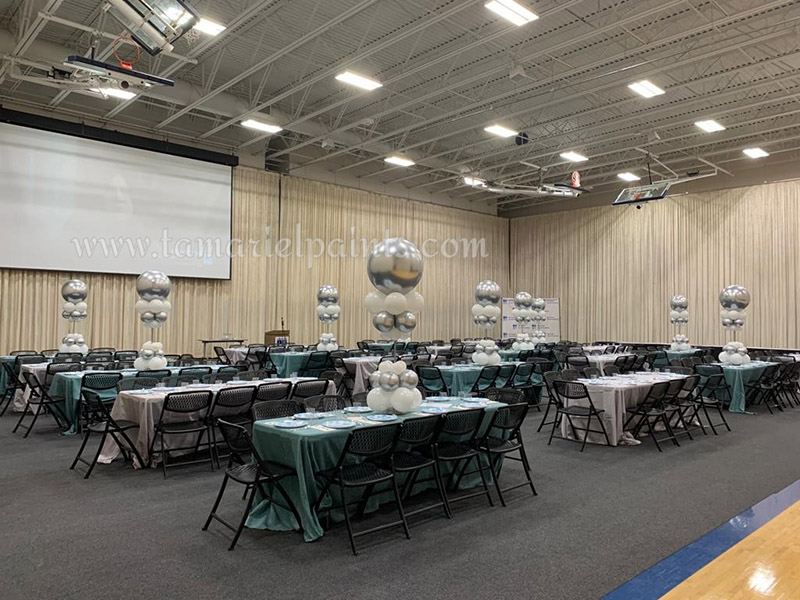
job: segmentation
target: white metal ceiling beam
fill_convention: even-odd
[[[17,57],[23,56],[26,51],[34,41],[46,24],[46,22],[42,17],[42,12],[49,13],[55,12],[62,4],[63,0],[47,0],[47,2],[27,29],[22,34],[18,40],[12,52],[12,56]],[[0,65],[0,84],[3,82],[7,73],[8,63],[6,62]]]

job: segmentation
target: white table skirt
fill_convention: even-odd
[[[246,347],[237,347],[225,348],[224,351],[229,360],[232,365],[240,361],[244,361],[247,356],[249,348],[245,346]]]
[[[617,358],[624,356],[624,357],[633,356],[630,354],[606,354],[604,355],[588,355],[587,358],[591,367],[599,368],[602,373],[606,366],[614,364]]]
[[[368,386],[367,379],[370,374],[377,370],[380,359],[380,357],[353,357],[343,359],[343,363],[354,365],[355,367],[353,394],[362,393],[368,391]]]

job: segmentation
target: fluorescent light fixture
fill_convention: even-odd
[[[749,148],[743,150],[743,153],[750,158],[753,159],[768,157],[769,153],[759,147]]]
[[[624,172],[618,174],[618,178],[619,178],[624,181],[629,182],[638,181],[642,178],[630,172]]]
[[[642,80],[628,85],[631,90],[646,98],[651,98],[658,95],[662,95],[666,92],[648,80]]]
[[[465,185],[476,187],[486,187],[486,181],[482,179],[466,176],[463,179]]]
[[[385,162],[395,165],[403,167],[408,167],[414,165],[414,161],[410,160],[410,159],[395,155],[390,156],[385,158]]]
[[[485,4],[485,7],[514,24],[514,25],[521,26],[538,19],[538,16],[523,5],[513,0],[493,0]]]
[[[576,152],[572,151],[568,151],[560,154],[562,158],[571,162],[583,162],[588,161],[588,158]]]
[[[197,24],[200,18],[196,10],[185,0],[106,0],[110,15],[129,31],[134,41],[151,55],[156,55],[163,51],[172,52],[174,42]]]
[[[336,79],[345,83],[367,90],[373,90],[383,86],[381,83],[377,81],[354,73],[349,71],[345,71],[335,76]]]
[[[501,125],[496,124],[489,126],[484,128],[484,131],[502,137],[511,137],[517,135],[517,131],[512,130]]]
[[[277,133],[282,131],[282,127],[266,123],[253,119],[248,119],[241,122],[242,126],[264,132],[271,133]]]
[[[109,88],[90,88],[90,91],[100,94],[105,97],[111,97],[120,99],[124,100],[128,100],[133,98],[137,95],[133,92],[117,88],[107,87]]]
[[[216,36],[226,29],[225,26],[207,19],[202,18],[194,25],[193,29],[212,36]]]
[[[696,126],[707,133],[711,133],[725,130],[726,128],[715,120],[703,120],[695,123]]]

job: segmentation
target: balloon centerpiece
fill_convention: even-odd
[[[80,353],[84,355],[88,354],[89,349],[82,334],[78,333],[71,334],[68,334],[62,338],[61,344],[59,348],[60,352]]]
[[[338,350],[339,346],[335,337],[333,333],[324,333],[320,335],[318,343],[316,347],[318,351],[327,351],[329,352]]]
[[[409,369],[404,361],[400,360],[394,362],[387,360],[380,363],[377,371],[370,374],[369,379],[371,389],[367,396],[367,404],[374,412],[387,412],[391,410],[400,414],[412,412],[422,403],[422,394],[417,387],[418,381],[417,373]]]
[[[172,308],[171,302],[167,299],[171,290],[171,281],[167,275],[159,271],[145,271],[137,277],[136,290],[140,299],[136,302],[135,307],[141,323],[148,329],[158,329],[165,323]],[[144,343],[134,364],[136,369],[145,370],[163,369],[168,364],[163,355],[163,345],[158,342],[149,341]]]
[[[389,238],[380,242],[375,246],[367,260],[367,274],[376,291],[369,292],[365,298],[365,308],[372,316],[372,322],[382,339],[394,340],[407,338],[417,326],[417,315],[424,307],[424,297],[414,290],[421,279],[423,271],[423,260],[421,254],[414,244],[403,238]]]
[[[536,342],[533,340],[532,335],[520,332],[517,335],[515,340],[512,345],[512,350],[517,351],[522,351],[533,350],[536,346]]]
[[[735,341],[737,331],[743,329],[746,319],[745,309],[749,306],[751,299],[750,292],[744,286],[734,284],[725,287],[720,291],[719,300],[722,309],[720,313],[722,326],[726,329],[733,332],[734,341],[726,344],[718,357],[721,362],[737,365],[750,363],[750,359],[747,348],[741,342]]]
[[[531,335],[532,342],[540,343],[546,343],[546,333],[541,329],[541,325],[546,319],[546,301],[542,298],[533,298],[532,307],[532,320],[535,324],[535,328]]]
[[[673,351],[687,351],[692,349],[687,336],[682,333],[682,327],[688,323],[689,319],[688,304],[688,299],[684,296],[679,294],[673,296],[670,300],[670,323],[677,327],[678,332],[673,338],[670,349]]]
[[[317,316],[322,323],[328,325],[338,320],[341,312],[341,308],[338,303],[339,299],[339,293],[337,288],[327,284],[320,287],[317,293],[317,298],[318,304],[316,308]]]
[[[502,359],[498,351],[498,347],[495,341],[487,339],[476,342],[475,350],[472,357],[473,362],[479,365],[486,366],[492,366],[500,364]]]
[[[489,329],[495,326],[501,315],[501,310],[499,304],[502,298],[502,291],[500,287],[496,282],[489,280],[484,280],[477,284],[474,296],[476,302],[472,307],[471,311],[475,325],[485,329]]]
[[[511,312],[512,316],[521,328],[525,326],[525,324],[533,321],[535,313],[532,307],[533,305],[533,298],[530,293],[523,291],[515,294],[514,299],[514,307]]]

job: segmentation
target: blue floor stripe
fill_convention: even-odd
[[[695,541],[654,565],[605,596],[602,600],[656,600],[785,510],[800,499],[800,479],[793,484],[761,501]]]

